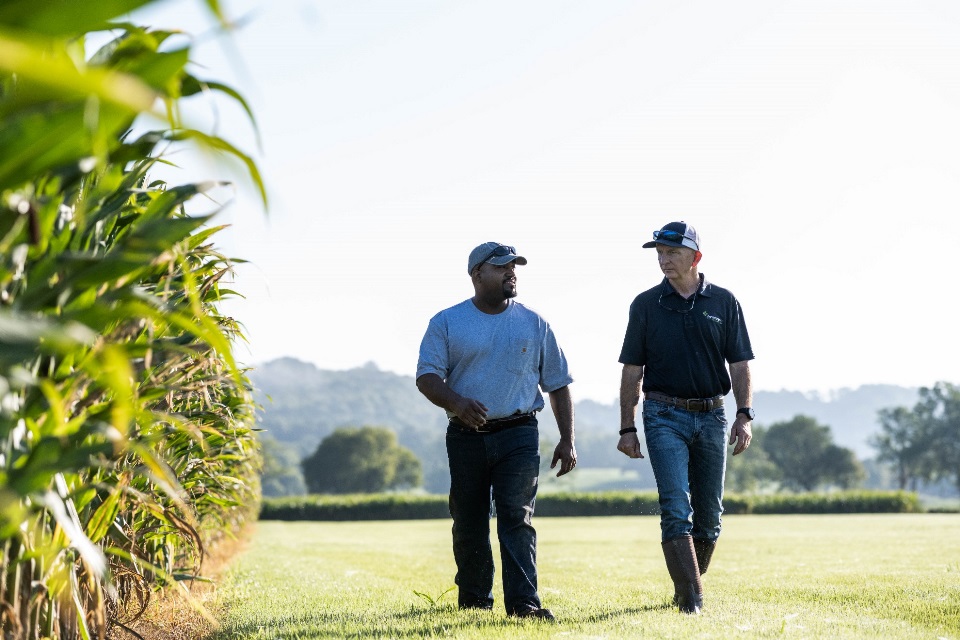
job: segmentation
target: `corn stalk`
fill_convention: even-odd
[[[169,48],[168,33],[110,21],[147,2],[135,0],[79,4],[65,0],[40,3],[14,0],[0,4],[0,627],[6,639],[104,638],[113,623],[125,624],[141,614],[154,590],[182,585],[196,578],[204,548],[254,516],[259,496],[253,410],[249,382],[232,357],[233,342],[243,338],[237,323],[217,310],[233,263],[216,250],[208,217],[188,216],[184,205],[211,186],[207,184],[168,185],[149,178],[164,149],[189,139],[241,159],[262,194],[264,185],[249,158],[223,140],[184,128],[178,120],[179,102],[211,89],[243,101],[229,87],[199,80],[187,71],[189,48]],[[83,49],[87,34],[109,27],[117,38],[89,57]],[[138,117],[146,113],[167,122],[167,128],[133,135]]]

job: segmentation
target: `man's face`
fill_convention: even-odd
[[[501,293],[504,299],[513,298],[517,296],[515,262],[511,262],[505,265],[493,265],[487,262],[479,266],[477,274],[477,292],[483,294]]]
[[[692,249],[685,247],[675,247],[659,244],[656,247],[660,267],[667,279],[678,278],[690,273],[697,261],[697,252]]]

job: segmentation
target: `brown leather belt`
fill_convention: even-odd
[[[450,424],[462,429],[469,431],[475,431],[479,433],[491,433],[518,426],[527,425],[536,420],[535,413],[519,414],[497,419],[487,420],[484,425],[476,429],[464,423],[456,417],[450,418]]]
[[[723,406],[723,396],[718,396],[710,398],[697,398],[689,399],[679,398],[656,392],[645,392],[644,397],[647,399],[661,402],[693,412],[706,412],[717,408]]]

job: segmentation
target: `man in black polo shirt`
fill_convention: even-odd
[[[738,406],[729,439],[734,456],[744,451],[751,441],[752,397],[749,362],[754,357],[740,306],[732,293],[707,281],[697,268],[701,258],[699,235],[689,223],[671,222],[653,233],[654,240],[642,246],[656,249],[664,281],[636,297],[630,307],[629,320],[619,361],[623,364],[620,392],[621,426],[618,450],[632,458],[643,458],[634,417],[643,390],[642,414],[644,433],[658,489],[661,512],[662,545],[667,567],[675,586],[674,602],[684,613],[699,613],[703,601],[700,575],[706,572],[720,532],[727,437],[723,398],[732,389]]]

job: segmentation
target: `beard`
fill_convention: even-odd
[[[517,290],[516,286],[512,283],[504,283],[503,288],[503,294],[505,299],[509,299],[517,297]]]

